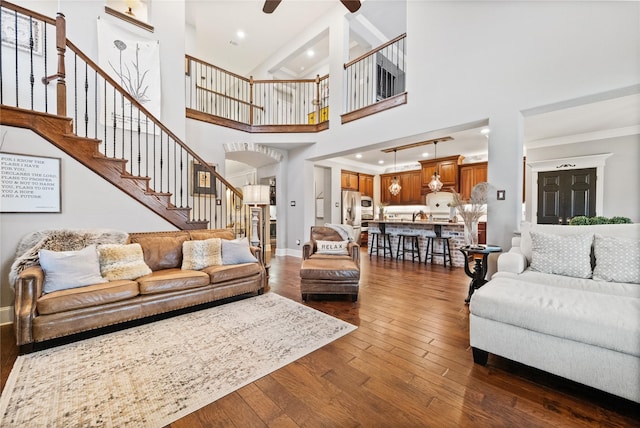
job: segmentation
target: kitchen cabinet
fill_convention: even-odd
[[[359,191],[359,180],[358,173],[345,170],[341,170],[341,188],[344,190],[354,190]]]
[[[448,157],[425,161],[419,161],[421,165],[421,183],[422,193],[425,194],[430,192],[428,185],[435,171],[437,170],[441,181],[443,184],[442,190],[448,191],[452,189],[459,192],[459,167],[465,157],[461,155],[456,155]]]
[[[381,192],[380,199],[382,203],[386,203],[390,205],[409,205],[424,204],[421,188],[421,170],[417,170],[386,174],[382,174],[380,177]],[[398,178],[401,189],[399,195],[390,195],[389,187],[394,176]]]
[[[363,196],[368,196],[373,198],[373,184],[374,176],[367,174],[359,173],[358,178],[359,184],[358,189]]]
[[[463,200],[468,200],[471,196],[472,188],[478,183],[487,181],[487,174],[488,162],[479,162],[477,163],[464,164],[459,167],[459,192]]]

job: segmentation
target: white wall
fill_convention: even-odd
[[[640,222],[640,194],[638,190],[640,183],[640,170],[637,165],[640,158],[640,135],[621,137],[541,148],[527,150],[527,163],[541,161],[590,155],[612,153],[610,157],[606,159],[604,170],[604,177],[598,177],[598,180],[604,180],[604,211],[596,214],[608,217],[619,216],[629,217],[633,222]],[[537,197],[535,178],[531,173],[531,167],[526,168],[526,219],[531,221],[533,215],[531,206],[533,199]]]

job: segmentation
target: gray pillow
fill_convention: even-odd
[[[101,276],[98,253],[95,245],[90,245],[79,251],[64,251],[58,252],[42,249],[39,252],[39,262],[45,274],[43,289],[43,293],[45,294],[61,290],[108,282],[109,281]]]
[[[257,262],[257,260],[250,251],[249,244],[246,237],[241,239],[231,240],[222,239],[222,259],[223,265],[228,265],[246,263]]]
[[[591,257],[591,247],[593,240],[593,233],[589,233],[564,236],[531,231],[532,251],[531,269],[536,271],[579,278],[592,278]]]
[[[594,244],[594,249],[596,264],[593,273],[594,279],[599,280],[640,284],[640,240],[636,239],[626,239],[604,236],[596,233]]]

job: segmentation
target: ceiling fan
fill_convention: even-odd
[[[358,0],[340,0],[343,5],[352,13],[356,12],[361,6],[361,2]],[[263,12],[269,14],[273,12],[277,7],[280,4],[281,0],[265,0],[263,8]]]

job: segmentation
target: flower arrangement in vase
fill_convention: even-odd
[[[453,191],[453,202],[448,205],[457,209],[459,217],[463,220],[464,226],[464,233],[465,243],[472,248],[478,248],[478,221],[485,213],[485,209],[489,187],[488,182],[482,182],[475,185],[472,190],[470,200],[463,200],[459,193]]]

